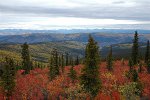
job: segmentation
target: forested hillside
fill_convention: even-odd
[[[96,41],[91,35],[89,35],[88,42],[84,44],[73,41],[55,42],[46,43],[30,44],[26,43],[20,44],[1,44],[1,48],[0,53],[1,57],[0,63],[1,67],[0,72],[0,99],[3,100],[39,100],[92,100],[90,99],[99,100],[141,100],[139,99],[150,100],[150,84],[149,80],[150,76],[150,45],[148,40],[146,43],[139,43],[139,36],[136,30],[135,32],[132,43],[120,44],[112,45],[105,47],[100,50],[99,44]],[[41,57],[45,58],[45,64],[44,61],[35,61]],[[104,61],[102,58],[102,55],[106,56]],[[81,51],[77,51],[82,49],[84,56],[82,55]],[[107,54],[101,53],[103,49]],[[116,56],[119,55],[120,59]],[[125,55],[124,57],[123,52]]]

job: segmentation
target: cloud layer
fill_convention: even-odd
[[[0,0],[0,28],[17,28],[19,24],[20,25],[19,29],[20,27],[25,28],[30,28],[34,26],[33,28],[43,26],[47,26],[51,27],[51,25],[55,25],[61,26],[59,25],[65,26],[70,25],[74,26],[78,24],[78,26],[89,25],[91,26],[97,24],[95,25],[119,24],[124,24],[132,25],[132,24],[146,28],[148,27],[143,27],[150,25],[150,11],[149,13],[150,7],[150,1],[148,0],[107,0],[107,2],[103,0],[87,0],[83,1],[79,0],[8,0],[2,1]],[[67,20],[71,23],[67,24],[69,23],[64,24]],[[124,26],[128,29],[127,25]],[[104,19],[104,21],[101,20]],[[39,23],[41,22],[42,24]]]

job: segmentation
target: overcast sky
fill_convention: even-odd
[[[35,29],[56,29],[63,28],[67,29],[74,28],[108,28],[139,29],[150,29],[150,0],[0,0],[0,29],[10,28]]]

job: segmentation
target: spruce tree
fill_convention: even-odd
[[[53,64],[54,60],[52,54],[50,58],[49,71],[49,79],[52,80],[56,77],[54,65]]]
[[[69,64],[69,55],[70,54],[66,53],[66,66],[70,65]]]
[[[49,73],[50,80],[54,79],[58,74],[59,76],[59,71],[58,58],[58,53],[56,49],[53,49],[52,53],[51,54],[50,62]]]
[[[61,56],[59,56],[58,59],[58,64],[60,68],[61,65]]]
[[[77,80],[77,74],[75,70],[74,69],[74,64],[72,59],[71,63],[72,61],[70,71],[68,74],[69,78],[70,77],[72,81],[73,84],[76,78]]]
[[[135,31],[134,40],[133,40],[132,53],[132,60],[134,65],[138,63],[139,49],[138,39],[138,35],[137,31]]]
[[[134,66],[133,63],[132,59],[130,57],[128,64],[130,73],[132,71],[133,71],[134,68],[132,67]]]
[[[134,65],[132,59],[130,57],[129,61],[128,66],[129,64],[130,69],[129,67],[129,73],[128,71],[129,77],[133,82],[137,82],[138,80],[138,74],[135,68],[134,69]]]
[[[63,74],[64,72],[64,57],[62,53],[61,58],[61,68]]]
[[[69,63],[69,65],[74,65],[74,58],[70,56]]]
[[[21,46],[22,48],[22,64],[24,71],[25,69],[25,74],[28,74],[30,72],[31,68],[31,64],[29,51],[29,47],[27,43],[26,42]]]
[[[82,71],[81,77],[79,78],[81,78],[80,82],[86,92],[90,93],[92,97],[95,97],[99,91],[100,87],[101,87],[99,75],[99,62],[100,58],[99,53],[99,48],[97,44],[97,43],[90,34],[89,37],[88,44],[86,45],[85,56],[85,65]]]
[[[149,58],[150,54],[150,50],[149,41],[148,39],[147,44],[145,55],[145,63],[148,63]]]
[[[132,80],[133,82],[137,82],[138,80],[138,74],[135,68],[132,72]]]
[[[112,46],[110,46],[110,50],[108,55],[107,58],[107,69],[110,71],[114,70],[113,69],[113,63],[112,50]]]
[[[30,61],[30,70],[33,70],[34,69],[33,62],[34,61]]]
[[[140,60],[139,65],[138,72],[141,73],[142,71],[142,62]]]
[[[79,65],[79,57],[77,56],[76,58],[75,65]]]
[[[15,69],[15,65],[13,59],[9,58],[6,57],[4,67],[3,73],[1,78],[2,80],[2,84],[1,82],[6,98],[6,100],[9,100],[10,95],[11,96],[15,86],[15,71],[16,73]]]

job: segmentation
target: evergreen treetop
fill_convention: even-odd
[[[80,82],[86,92],[90,93],[92,97],[95,97],[99,91],[100,87],[101,87],[99,75],[99,58],[100,60],[99,52],[99,48],[97,44],[91,35],[89,35],[89,38],[87,46],[86,44],[85,57],[85,65],[82,71],[81,80]]]
[[[132,60],[134,65],[138,63],[139,49],[138,38],[139,40],[137,31],[135,31],[133,43],[132,50]]]

